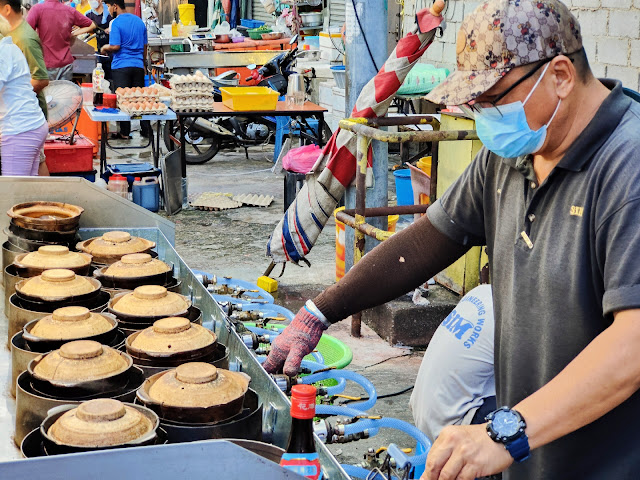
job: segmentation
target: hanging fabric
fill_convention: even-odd
[[[324,148],[311,173],[307,175],[305,183],[286,213],[273,232],[267,245],[267,255],[276,263],[307,261],[305,257],[310,251],[345,191],[355,178],[356,164],[357,138],[355,134],[349,131],[338,129]],[[385,116],[396,92],[408,74],[434,40],[436,32],[443,20],[442,16],[434,16],[427,10],[418,12],[417,19],[420,34],[410,33],[399,41],[397,46],[378,73],[362,90],[351,113],[351,118],[375,118]]]

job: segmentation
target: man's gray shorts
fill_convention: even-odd
[[[65,66],[51,69],[47,69],[49,78],[49,80],[65,80],[72,81],[73,73],[73,63]]]

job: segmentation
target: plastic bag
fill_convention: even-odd
[[[230,28],[230,24],[225,21],[215,27],[213,33],[215,35],[222,35],[229,34],[231,30]]]
[[[292,149],[286,154],[282,160],[283,168],[289,171],[305,174],[310,172],[316,162],[323,151],[318,145],[306,145],[304,146]]]

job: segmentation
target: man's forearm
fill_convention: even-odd
[[[546,385],[513,407],[522,414],[527,423],[527,433],[531,447],[536,448],[549,443],[590,423],[601,417],[628,399],[640,386],[640,361],[637,353],[640,346],[640,310],[628,310],[616,314],[613,324],[592,341],[571,363]]]
[[[102,47],[101,50],[102,53],[113,53],[119,51],[120,47],[119,45],[113,45],[107,44]]]
[[[31,84],[34,91],[37,94],[43,90],[49,83],[49,79],[36,80],[38,79],[31,79]]]
[[[77,36],[87,33],[88,33],[92,32],[95,28],[95,25],[91,25],[91,26],[80,28],[73,30],[72,35]]]
[[[463,255],[470,248],[456,243],[438,231],[425,215],[411,226],[384,242],[369,253],[338,283],[330,287],[314,299],[314,303],[331,323],[344,319],[354,313],[379,305],[396,298],[419,286]]]

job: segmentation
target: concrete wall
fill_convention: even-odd
[[[625,87],[640,90],[640,0],[564,0],[581,24],[584,45],[595,76],[620,79]],[[423,62],[446,67],[452,70],[455,68],[455,46],[457,33],[463,18],[473,11],[482,2],[462,0],[446,0],[448,5],[445,14],[447,25],[442,40],[430,47],[423,58]],[[432,3],[426,0],[405,0],[405,31],[413,25],[416,8],[422,8]]]

